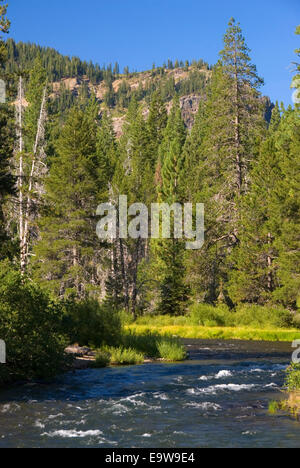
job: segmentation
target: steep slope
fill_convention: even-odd
[[[153,66],[152,70],[140,72],[130,72],[127,66],[122,75],[118,64],[101,67],[91,62],[82,61],[77,57],[65,57],[55,50],[28,43],[16,43],[11,39],[7,39],[8,58],[5,71],[14,77],[21,72],[26,76],[38,57],[46,71],[52,92],[51,96],[51,109],[53,113],[63,113],[73,105],[80,96],[87,97],[94,95],[99,103],[99,113],[108,109],[112,116],[117,137],[121,135],[125,115],[132,97],[140,102],[144,110],[144,115],[147,116],[149,105],[153,92],[159,91],[169,110],[173,98],[176,93],[179,95],[183,118],[187,127],[191,129],[201,100],[206,98],[206,91],[211,75],[211,67],[202,60],[190,62],[180,62],[176,59],[175,66],[170,60],[161,67]],[[271,105],[270,101],[266,97],[266,119]]]

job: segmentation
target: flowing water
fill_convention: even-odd
[[[271,416],[268,412],[269,401],[282,399],[280,391],[284,380],[284,371],[291,359],[292,350],[290,344],[204,341],[187,341],[192,360],[179,364],[150,364],[131,367],[79,371],[73,374],[67,374],[51,384],[29,384],[0,392],[0,447],[69,447],[142,448],[253,447],[300,447],[300,423],[286,414]]]

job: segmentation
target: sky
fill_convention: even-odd
[[[219,51],[223,48],[223,37],[231,16],[240,22],[247,43],[251,51],[251,56],[265,82],[262,92],[274,101],[282,101],[287,105],[292,103],[292,92],[290,88],[293,68],[292,63],[297,58],[293,51],[300,46],[299,36],[294,35],[296,26],[300,24],[300,0],[252,0],[247,2],[242,0],[91,0],[53,0],[49,1],[33,0],[7,0],[9,4],[8,16],[12,23],[10,36],[17,41],[30,42],[55,48],[64,55],[77,56],[84,60],[91,60],[101,65],[119,62],[121,69],[128,65],[130,69],[140,71],[152,68],[153,63],[160,66],[169,58],[183,60],[202,59],[211,64],[217,63]]]

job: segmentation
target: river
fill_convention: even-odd
[[[49,384],[29,384],[3,390],[0,394],[0,447],[68,447],[139,448],[265,447],[300,448],[300,424],[287,414],[270,415],[268,411],[269,401],[282,399],[280,391],[284,381],[284,371],[291,359],[292,349],[290,344],[229,341],[210,341],[188,340],[187,344],[191,359],[181,364],[152,364],[95,370],[86,370],[68,374]]]

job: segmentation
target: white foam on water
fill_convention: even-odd
[[[145,438],[151,438],[152,436],[153,435],[149,434],[145,433],[147,434],[143,434],[142,437]]]
[[[211,394],[216,395],[218,391],[224,391],[239,392],[245,390],[250,390],[256,387],[255,385],[248,385],[228,384],[224,384],[222,385],[218,385],[212,386],[205,388],[196,388],[188,389],[187,392],[188,394],[192,395]]]
[[[167,394],[163,393],[156,393],[153,395],[155,399],[159,399],[165,401],[169,400],[169,398]]]
[[[99,430],[80,431],[72,430],[59,430],[49,433],[45,433],[41,435],[53,438],[55,437],[68,438],[80,438],[93,437],[97,437],[103,435],[103,433]]]
[[[5,404],[7,405],[3,405],[1,409],[1,413],[6,413],[10,412],[11,408],[11,405],[9,404]]]
[[[53,420],[61,417],[64,417],[64,414],[60,413],[61,414],[53,415],[49,415],[48,418],[49,420]]]
[[[275,383],[271,383],[267,385],[266,384],[265,388],[278,388],[278,385]]]
[[[192,395],[199,395],[204,392],[200,390],[202,389],[196,388],[190,388],[192,389],[188,389],[186,392],[187,394]]]
[[[232,372],[231,372],[227,370],[224,370],[220,371],[217,375],[216,373],[215,379],[221,379],[231,377],[233,376]]]
[[[233,384],[230,384],[226,385],[217,385],[214,387],[218,390],[229,390],[235,392],[239,392],[245,390],[250,390],[256,387],[254,384],[250,384],[248,385],[244,384],[244,385]]]
[[[112,411],[113,409],[113,414],[117,415],[124,414],[125,414],[131,410],[124,405],[120,404],[116,404],[111,407]]]
[[[3,405],[0,411],[0,412],[5,414],[9,413],[13,413],[17,411],[21,408],[20,406],[14,403],[12,404],[7,404]]]
[[[194,402],[192,403],[188,403],[184,406],[203,410],[207,411],[210,410],[216,411],[220,411],[222,408],[221,406],[215,403],[210,402],[198,403]]]
[[[138,406],[149,407],[149,405],[143,401],[137,400],[137,398],[141,397],[145,394],[136,394],[138,395],[134,395],[121,399],[120,398],[120,402],[127,402],[133,404],[134,406]]]
[[[87,422],[87,420],[85,419],[83,419],[77,422],[76,423],[77,426],[81,425],[85,425]]]
[[[39,420],[37,420],[34,424],[34,426],[41,429],[45,429],[45,424],[44,424]]]
[[[125,398],[120,399],[119,401],[123,403],[128,403],[134,406],[135,407],[140,407],[145,408],[145,409],[150,411],[161,410],[161,406],[152,406],[143,401],[137,399],[146,395],[145,393],[140,393],[138,394],[129,396]],[[128,412],[130,409],[126,407]]]
[[[104,438],[100,438],[100,440],[98,442],[99,445],[104,444],[117,445],[119,444],[115,441],[111,441]]]

